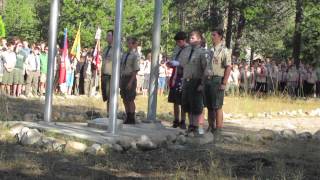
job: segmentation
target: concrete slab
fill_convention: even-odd
[[[87,121],[88,125],[87,123],[88,127],[89,127],[105,130],[107,130],[109,126],[109,118],[98,118],[91,120]],[[119,130],[122,129],[123,121],[124,120],[118,119],[117,120],[117,125]]]
[[[87,123],[81,123],[59,122],[55,122],[49,123],[41,121],[41,122],[12,121],[7,123],[14,124],[19,123],[30,128],[35,128],[46,131],[78,138],[83,139],[97,143],[103,144],[104,143],[113,143],[118,140],[126,137],[138,139],[143,135],[146,135],[156,142],[162,141],[166,139],[166,136],[171,135],[175,135],[179,133],[179,132],[184,130],[171,128],[167,128],[163,126],[150,123],[146,124],[142,123],[134,125],[129,125],[123,124],[121,129],[119,130],[117,135],[113,135],[105,129],[100,129],[89,127],[88,128]]]

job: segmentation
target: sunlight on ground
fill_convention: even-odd
[[[250,113],[271,112],[276,112],[290,110],[299,110],[306,111],[318,108],[320,107],[320,99],[312,99],[306,100],[300,99],[294,100],[289,98],[271,97],[262,98],[248,97],[225,97],[225,100],[223,108],[226,113],[231,113],[235,114],[239,113],[244,114]],[[53,104],[60,105],[68,105],[72,106],[76,105],[80,105],[85,108],[80,111],[94,110],[93,109],[99,110],[105,112],[106,106],[100,98],[88,98],[84,96],[79,97],[73,97],[64,99],[57,97],[60,100],[55,100]],[[167,96],[159,96],[157,99],[157,114],[173,114],[173,105],[167,102]],[[139,95],[136,99],[136,111],[142,111],[147,112],[148,100],[146,96]],[[124,107],[120,98],[119,100],[119,107],[120,111],[124,111]]]

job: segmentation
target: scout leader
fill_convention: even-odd
[[[220,132],[223,126],[223,112],[222,108],[224,99],[224,93],[226,86],[231,70],[231,54],[228,48],[224,46],[222,42],[223,38],[223,33],[222,29],[212,30],[212,37],[213,47],[211,55],[211,59],[208,63],[206,72],[205,95],[205,103],[207,107],[208,111],[208,118],[209,126],[208,131],[211,131],[213,133]]]
[[[107,33],[107,40],[108,46],[104,49],[102,58],[101,77],[101,83],[102,97],[104,102],[107,101],[107,112],[109,112],[109,105],[110,93],[111,83],[112,67],[112,63],[113,49],[112,45],[113,41],[113,30],[108,30]]]
[[[124,124],[135,124],[135,102],[134,102],[136,95],[137,80],[136,76],[138,71],[140,70],[139,61],[140,59],[138,51],[137,53],[137,48],[138,44],[137,39],[133,37],[130,38],[129,37],[127,43],[128,47],[128,52],[123,54],[122,58],[121,59],[120,80],[120,94],[124,104],[127,117],[125,121],[124,120]]]

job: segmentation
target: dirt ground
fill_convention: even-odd
[[[212,143],[200,146],[185,146],[178,150],[172,150],[165,148],[160,148],[156,150],[146,152],[133,150],[122,153],[110,151],[102,156],[94,156],[81,153],[59,152],[47,152],[35,147],[25,147],[15,143],[15,139],[6,137],[6,129],[2,129],[0,135],[0,179],[69,179],[67,180],[80,179],[304,179],[313,180],[320,179],[320,148],[319,141],[311,140],[302,141],[298,140],[264,141],[255,141],[249,137],[239,142],[222,142]],[[42,111],[43,103],[38,100],[13,99],[8,101],[7,105],[3,105],[2,109],[9,109],[9,111],[2,111],[1,117],[22,118],[25,112],[37,113]],[[87,107],[78,107],[66,106],[59,108],[69,112],[73,112],[78,111],[82,113]],[[251,123],[252,119],[245,121],[230,121],[241,129],[241,124]],[[255,123],[262,127],[267,126],[260,124],[258,119]],[[319,118],[313,120],[319,123]],[[304,130],[314,130],[301,128]],[[267,122],[262,120],[260,122]]]

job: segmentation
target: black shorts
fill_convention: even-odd
[[[222,77],[215,77],[215,76],[210,79],[206,80],[204,90],[204,103],[208,110],[212,110],[221,109],[223,105],[224,101],[224,90],[221,90],[219,89],[221,85],[222,79]]]
[[[101,78],[101,85],[102,95],[103,101],[109,101],[110,96],[111,82],[111,75],[102,75]]]
[[[266,86],[267,88],[267,83],[257,82],[256,85],[256,89],[254,90],[261,92],[267,92]]]
[[[170,88],[168,98],[168,102],[171,103],[177,104],[180,105],[182,104],[182,90],[179,90],[179,88]]]
[[[197,90],[197,89],[201,82],[201,79],[192,79],[190,80],[185,80],[183,81],[182,94],[182,107],[184,111],[188,113],[192,113],[194,115],[199,115],[202,113],[203,109],[203,93]]]
[[[125,101],[131,101],[135,100],[136,94],[137,81],[136,76],[133,83],[131,89],[128,89],[127,87],[129,82],[131,78],[131,76],[123,76],[122,78],[121,76],[120,83],[120,92],[121,98]]]

